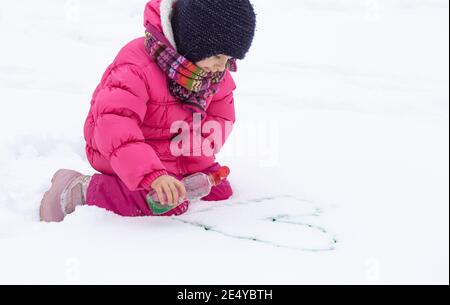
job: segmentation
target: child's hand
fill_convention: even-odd
[[[184,198],[186,195],[186,191],[185,187],[182,182],[171,176],[167,175],[163,175],[154,181],[151,186],[156,192],[158,196],[159,200],[162,205],[174,205],[178,204],[180,198]]]

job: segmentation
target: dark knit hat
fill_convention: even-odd
[[[250,48],[255,34],[256,22],[256,16],[252,4],[247,0],[177,0],[174,10],[171,21],[178,52],[189,60],[195,63],[206,58],[217,55],[222,54],[238,59],[243,59]]]

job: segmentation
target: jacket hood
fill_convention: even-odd
[[[144,15],[144,27],[147,27],[148,24],[151,24],[160,30],[169,41],[175,49],[177,49],[174,37],[174,35],[171,23],[171,17],[173,10],[174,5],[177,0],[150,0],[146,5]]]

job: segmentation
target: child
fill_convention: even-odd
[[[133,41],[124,47],[104,74],[100,84],[94,92],[84,130],[87,157],[93,168],[101,173],[90,177],[71,170],[58,170],[53,177],[51,188],[46,192],[41,202],[40,217],[42,221],[60,222],[78,206],[86,204],[101,207],[123,216],[153,216],[145,198],[150,191],[156,191],[162,204],[172,205],[185,197],[185,189],[180,179],[195,172],[213,173],[221,166],[215,162],[215,155],[225,142],[235,118],[233,92],[236,87],[230,73],[235,70],[235,60],[244,58],[252,43],[255,32],[256,18],[250,0],[153,0],[146,5],[145,18],[146,36]],[[226,200],[232,196],[232,189],[228,181],[224,181],[221,185],[214,187],[210,195],[202,199],[209,201]],[[163,216],[181,215],[188,209],[189,201],[185,199],[182,204]],[[196,120],[216,127],[210,130],[198,126]],[[206,148],[212,149],[213,153],[208,153]],[[178,149],[182,152],[174,153]]]

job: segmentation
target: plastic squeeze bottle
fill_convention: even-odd
[[[227,166],[222,167],[216,172],[212,174],[197,173],[187,177],[181,180],[184,185],[186,189],[186,198],[181,198],[177,204],[171,206],[167,205],[162,205],[159,201],[158,194],[154,191],[150,192],[147,196],[147,201],[152,211],[156,215],[161,215],[166,213],[174,209],[184,202],[187,198],[191,202],[197,201],[206,196],[210,194],[212,188],[218,185],[225,179],[229,176],[230,170]]]

